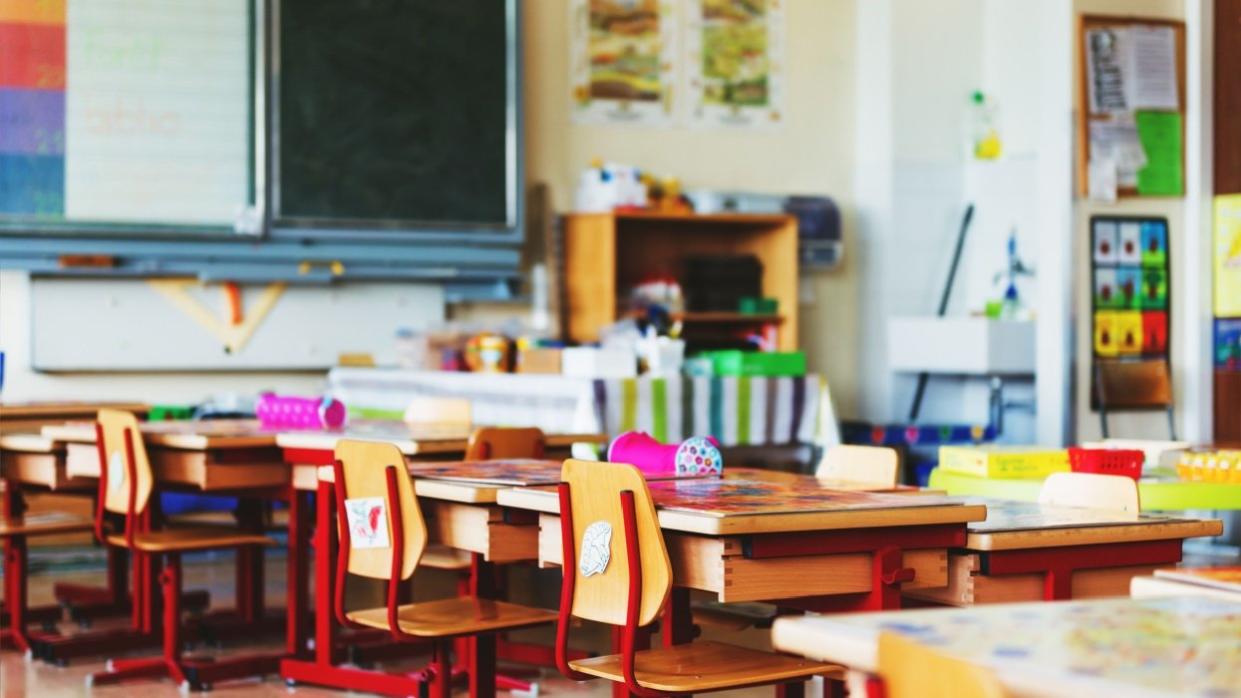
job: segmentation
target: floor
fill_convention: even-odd
[[[88,695],[133,698],[162,697],[174,698],[183,695],[170,681],[141,681],[86,690],[85,679],[89,674],[105,669],[105,658],[75,661],[65,668],[29,661],[16,652],[0,651],[0,698],[35,696],[42,698]],[[212,559],[187,561],[184,570],[185,589],[207,589],[211,595],[213,608],[229,608],[233,602],[233,564],[229,555]],[[308,696],[349,695],[345,693],[303,686],[288,689],[277,676],[260,681],[239,681],[215,684],[212,694],[223,696]],[[102,569],[88,563],[70,571],[41,570],[32,575],[29,595],[31,606],[53,603],[51,590],[54,583],[70,581],[92,584],[101,582]],[[556,583],[547,584],[547,573],[526,569],[513,571],[508,580],[516,600],[554,606]],[[603,698],[610,695],[609,685],[603,682],[576,683],[563,678],[553,669],[544,669],[537,678],[539,695]],[[266,597],[271,608],[283,606],[285,571],[283,554],[277,553],[268,557],[266,568]],[[425,573],[419,572],[415,579],[416,598],[450,594],[453,580],[443,573],[432,570]],[[230,644],[223,648],[194,648],[192,652],[222,656],[254,649],[279,649],[283,636],[268,641],[245,644]],[[601,651],[606,643],[607,633],[588,628],[574,637],[585,646]],[[771,689],[749,689],[718,694],[727,698],[754,698],[773,695]],[[413,669],[421,665],[422,659],[414,658],[380,665],[385,670]],[[760,630],[729,639],[741,644],[761,645],[765,637]],[[368,589],[351,589],[350,605],[367,595]],[[61,623],[60,631],[66,633],[82,632],[72,623]],[[521,638],[550,642],[550,633],[543,631],[544,638]],[[107,627],[112,623],[100,621],[90,629]]]

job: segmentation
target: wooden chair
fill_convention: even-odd
[[[95,527],[97,537],[107,545],[128,549],[132,553],[136,569],[148,564],[150,558],[162,556],[163,564],[159,579],[162,595],[163,655],[157,658],[117,659],[108,661],[106,670],[87,677],[87,686],[108,684],[137,678],[170,677],[184,688],[208,688],[213,681],[260,674],[276,670],[278,656],[247,656],[218,661],[193,661],[182,658],[182,578],[181,555],[188,552],[270,545],[275,542],[265,536],[217,527],[190,527],[155,530],[150,517],[154,477],[136,417],[131,413],[114,410],[100,410],[96,423],[97,445],[101,459],[100,494],[97,504]],[[123,533],[106,533],[105,512],[124,515]],[[136,616],[144,605],[139,595],[152,593],[135,584],[134,612]]]
[[[435,697],[450,698],[452,673],[450,658],[453,639],[470,638],[470,695],[493,694],[495,687],[495,633],[554,622],[554,612],[495,600],[465,596],[401,605],[401,585],[412,576],[427,545],[428,532],[402,454],[393,444],[346,440],[337,445],[334,470],[340,542],[336,574],[334,611],[338,621],[347,626],[375,628],[388,631],[395,641],[433,643],[434,655],[428,674]],[[386,606],[346,612],[344,603],[347,574],[388,581]],[[353,540],[360,524],[369,537],[364,548],[361,539]],[[364,509],[365,519],[359,520],[358,511]],[[350,507],[356,512],[351,522]]]
[[[470,400],[462,398],[430,397],[415,397],[407,406],[403,416],[403,421],[410,426],[468,430],[472,423],[472,412]]]
[[[539,428],[515,428],[481,427],[474,430],[469,438],[464,459],[468,461],[477,460],[525,458],[543,458],[546,449],[544,433]]]
[[[1140,497],[1137,482],[1130,477],[1090,473],[1060,472],[1051,474],[1043,483],[1039,496],[1039,503],[1045,505],[1104,509],[1136,514],[1140,512]]]
[[[847,481],[884,488],[895,487],[898,483],[899,460],[897,452],[892,448],[852,445],[837,445],[827,449],[816,470],[816,477]]]
[[[1161,409],[1166,410],[1171,441],[1177,439],[1174,414],[1174,400],[1169,363],[1162,359],[1137,361],[1097,361],[1095,369],[1095,382],[1102,435],[1106,440],[1110,435],[1108,420],[1109,412],[1119,410],[1144,410]]]
[[[28,614],[28,577],[27,538],[90,531],[94,526],[89,519],[62,512],[44,512],[30,516],[17,515],[0,518],[0,539],[4,544],[4,611],[8,621],[8,627],[0,633],[1,644],[11,644],[31,657],[31,636],[27,634]],[[14,497],[15,493],[6,491],[0,497]]]
[[[752,686],[802,682],[814,675],[839,671],[840,667],[708,641],[637,651],[638,636],[657,619],[672,589],[672,569],[650,493],[640,472],[632,465],[566,460],[559,489],[564,571],[557,637],[557,662],[562,674],[574,680],[601,678],[623,684],[630,693],[645,697],[670,694],[688,694]],[[568,635],[574,617],[624,628],[620,654],[573,660],[568,657]]]
[[[867,686],[867,698],[1005,698],[1008,694],[989,670],[944,654],[897,633],[882,632],[879,637],[878,660],[879,680],[872,679]]]

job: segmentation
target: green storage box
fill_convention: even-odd
[[[802,351],[786,352],[762,352],[735,350],[707,351],[699,356],[711,359],[715,375],[722,376],[803,376],[806,372],[806,362],[805,355]]]

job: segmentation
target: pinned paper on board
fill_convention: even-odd
[[[1241,317],[1241,193],[1215,197],[1214,206],[1214,313],[1217,318]]]
[[[783,117],[785,19],[781,0],[693,0],[686,5],[685,63],[692,123],[705,126],[744,127],[765,128],[781,124]]]
[[[1138,135],[1147,157],[1147,162],[1137,173],[1136,187],[1140,195],[1156,195],[1179,196],[1184,192],[1184,180],[1182,158],[1182,118],[1179,112],[1138,111],[1135,119]]]
[[[1127,27],[1107,27],[1086,31],[1087,82],[1091,113],[1120,114],[1142,109],[1175,111],[1180,108],[1176,53],[1176,36],[1172,27],[1135,24]]]
[[[593,123],[636,124],[666,123],[672,119],[674,106],[677,24],[676,4],[650,0],[574,0],[569,5],[570,19],[570,81],[573,105],[572,113],[575,121]]]
[[[382,549],[391,547],[389,535],[385,501],[383,497],[345,499],[345,506],[350,537],[350,547],[357,549]]]

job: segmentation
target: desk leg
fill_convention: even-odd
[[[663,643],[665,647],[689,643],[693,640],[695,632],[690,604],[690,592],[688,588],[673,586],[665,608],[663,635]]]
[[[236,586],[236,612],[244,623],[255,623],[264,616],[264,580],[263,551],[261,546],[245,546],[236,550],[235,582]],[[240,498],[238,502],[237,515],[240,528],[249,532],[261,532],[263,527],[263,503],[259,500],[251,498]]]
[[[286,652],[292,657],[301,657],[306,650],[309,590],[308,569],[309,546],[307,512],[308,505],[306,493],[292,489],[288,501],[289,512],[288,521],[288,543],[286,605]]]
[[[317,663],[327,667],[333,664],[334,633],[333,573],[332,566],[335,559],[335,526],[333,514],[334,505],[332,484],[320,481],[317,489],[315,544],[315,658]]]

